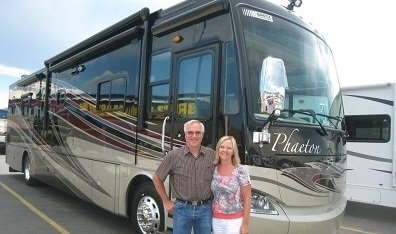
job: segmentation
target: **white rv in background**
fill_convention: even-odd
[[[7,114],[8,112],[9,111],[0,109],[0,154],[5,154],[6,144],[7,126]]]
[[[365,86],[350,87],[342,89],[346,122],[349,135],[347,139],[347,152],[348,156],[347,169],[347,188],[345,193],[348,200],[361,202],[391,207],[396,207],[396,145],[395,137],[396,115],[396,83],[388,83],[388,84]]]

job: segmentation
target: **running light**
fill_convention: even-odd
[[[295,6],[296,7],[300,7],[302,4],[302,0],[289,0],[289,4],[286,8],[289,10],[293,10]]]
[[[262,214],[275,215],[280,215],[273,204],[273,201],[272,201],[265,195],[261,192],[257,190],[253,189],[252,188],[251,205],[251,212],[254,213]]]
[[[179,35],[175,35],[172,39],[173,42],[177,44],[178,43],[179,43],[183,41],[183,37]]]

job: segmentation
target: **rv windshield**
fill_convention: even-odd
[[[243,30],[246,46],[249,74],[249,78],[252,107],[252,112],[257,120],[266,120],[269,115],[260,108],[260,76],[262,68],[263,60],[269,57],[275,58],[283,60],[286,71],[287,82],[284,101],[284,109],[295,110],[303,110],[317,114],[317,121],[311,116],[291,111],[283,111],[278,119],[279,122],[289,122],[303,124],[318,125],[319,120],[323,126],[327,127],[340,128],[340,117],[343,117],[339,84],[335,67],[331,52],[325,43],[311,32],[278,17],[245,7],[240,7]]]

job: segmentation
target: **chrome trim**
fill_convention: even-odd
[[[168,116],[167,115],[163,121],[162,128],[162,135],[161,146],[162,152],[165,152],[165,131],[167,119],[168,121],[170,117]]]

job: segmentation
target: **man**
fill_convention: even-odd
[[[192,120],[185,123],[184,126],[186,145],[180,148],[170,151],[164,159],[153,177],[153,181],[156,189],[161,198],[166,209],[169,213],[173,213],[173,234],[190,234],[193,228],[195,233],[200,234],[210,234],[212,222],[211,193],[210,186],[214,168],[213,162],[214,160],[214,151],[208,147],[201,146],[204,132],[204,125],[200,122],[196,120]],[[169,199],[164,186],[164,181],[169,174],[170,176],[170,182],[173,195],[176,199],[174,202]]]

